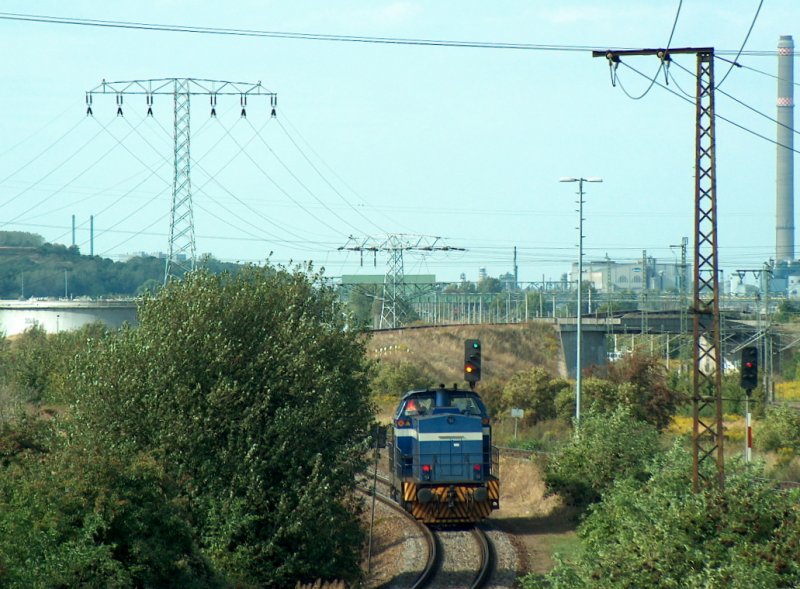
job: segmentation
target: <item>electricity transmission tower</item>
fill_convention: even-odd
[[[706,460],[714,460],[716,469],[714,478],[719,488],[724,488],[723,420],[722,411],[722,363],[720,325],[716,198],[714,83],[714,47],[699,48],[622,50],[593,51],[593,57],[606,57],[612,70],[612,81],[621,56],[634,56],[651,55],[660,58],[664,67],[668,67],[673,54],[696,54],[696,68],[695,190],[693,328],[694,349],[693,358],[693,488],[695,492],[714,481],[704,473],[702,466]]]
[[[337,250],[357,251],[361,254],[363,266],[363,252],[372,252],[375,260],[379,251],[388,253],[387,262],[383,285],[383,291],[379,329],[392,329],[404,325],[406,312],[405,304],[403,298],[406,292],[403,255],[403,251],[420,251],[424,252],[445,251],[466,251],[462,248],[438,244],[440,237],[391,234],[383,238],[366,237],[358,239],[353,236],[349,237],[347,243]]]
[[[92,115],[93,96],[99,94],[112,94],[116,95],[117,116],[123,116],[123,104],[125,95],[142,95],[146,96],[147,116],[153,116],[152,109],[155,95],[169,95],[173,97],[174,120],[174,169],[169,241],[169,251],[165,266],[165,284],[171,279],[195,268],[196,257],[191,185],[190,130],[190,108],[191,96],[209,96],[212,117],[216,117],[217,96],[240,96],[241,116],[246,117],[247,99],[251,96],[266,96],[270,98],[271,116],[275,116],[278,95],[265,89],[260,82],[250,83],[188,78],[165,78],[158,79],[108,82],[104,79],[101,84],[86,92],[87,115]]]

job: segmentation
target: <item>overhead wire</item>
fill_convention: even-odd
[[[275,151],[272,147],[253,126],[252,122],[248,121],[248,123],[253,129],[263,144],[269,151],[276,160],[293,179],[318,203],[340,221],[356,232],[360,232],[360,228],[352,224],[346,219],[339,215],[324,202],[315,192],[311,190],[283,160]]]
[[[653,88],[659,75],[662,70],[668,71],[669,66],[668,53],[677,25],[682,7],[683,0],[679,0],[678,6],[676,12],[668,41],[666,45],[667,52],[664,53],[664,57],[660,60],[659,66],[646,89],[640,95],[635,96],[628,92],[622,83],[615,75],[617,61],[612,66],[612,84],[618,83],[620,88],[627,97],[633,100],[639,100],[645,97]]]
[[[361,211],[348,200],[344,196],[322,173],[319,169],[310,159],[295,140],[289,133],[282,123],[280,119],[277,119],[278,124],[290,141],[306,161],[316,173],[325,183],[346,205],[363,219],[381,231],[385,233],[388,232],[370,219]]]
[[[192,158],[193,168],[206,174],[208,178],[205,184],[197,184],[193,187],[195,194],[205,194],[214,202],[228,213],[261,232],[260,240],[266,241],[278,239],[274,235],[264,234],[262,228],[232,211],[213,198],[204,188],[208,184],[213,181],[235,200],[244,206],[253,213],[283,232],[298,239],[301,243],[310,241],[305,237],[291,231],[284,225],[276,223],[270,218],[265,216],[220,184],[216,177],[216,174],[208,172],[199,162],[211,153],[214,147],[199,158]],[[166,157],[142,134],[137,125],[132,127],[143,142],[155,153],[160,155],[166,162]],[[221,167],[222,170],[239,155],[258,135],[254,134],[247,144],[242,145],[234,141],[240,149],[231,158],[229,162]],[[155,173],[155,171],[136,154],[126,146],[123,146],[138,162]],[[152,118],[161,129],[166,137],[170,134],[165,128],[155,117],[145,117],[145,119]],[[216,118],[228,137],[232,137],[231,132]],[[231,226],[252,236],[253,234],[228,222]],[[220,221],[220,217],[203,208],[203,210]],[[105,229],[107,231],[120,224],[121,221]],[[293,243],[289,240],[279,239],[277,240],[287,243]],[[127,239],[123,243],[129,241],[132,237]]]
[[[668,75],[670,80],[672,81],[674,86],[685,96],[690,99],[694,100],[695,96],[694,94],[683,89],[683,88],[671,71],[668,71]],[[674,60],[673,63],[677,63]],[[696,81],[696,76],[695,79]]]
[[[0,203],[0,208],[3,208],[38,185],[65,165],[96,139],[103,131],[98,131],[96,134],[83,144],[76,150],[70,150],[69,154],[62,162],[31,184],[25,189],[13,196]],[[63,139],[83,122],[83,117],[78,123],[71,128],[54,142],[16,170],[1,180],[0,180],[1,185],[31,164],[48,151],[57,145]]]
[[[330,173],[348,190],[359,199],[364,206],[368,206],[373,211],[397,227],[409,233],[413,233],[413,229],[402,225],[398,225],[396,219],[387,215],[377,208],[372,205],[340,175],[337,173],[306,139],[297,127],[287,115],[285,107],[280,110],[280,120],[286,122],[293,132],[307,147]]]
[[[268,173],[264,169],[249,153],[243,152],[250,161],[272,185],[288,198],[299,208],[308,215],[322,225],[335,232],[341,232],[341,228],[337,228],[315,215],[300,202],[296,199]],[[231,138],[237,146],[239,145],[235,138]]]
[[[68,182],[45,198],[29,207],[14,217],[0,224],[0,227],[4,227],[11,223],[16,221],[23,217],[28,213],[51,199],[60,193],[65,188],[87,173],[91,169],[97,165],[116,149],[115,145],[77,174],[72,177]],[[12,200],[19,197],[21,193],[12,198]],[[71,154],[69,158],[65,162],[69,160],[75,154]],[[102,127],[100,132],[108,129]],[[23,193],[28,191],[26,189]]]
[[[742,54],[741,50],[740,52],[737,52],[737,56]],[[676,22],[677,20],[677,14],[676,16]],[[723,120],[727,120],[725,119],[723,118]],[[187,31],[182,31],[185,32]],[[365,42],[367,41],[362,41]],[[461,46],[460,44],[459,46]],[[587,47],[586,49],[588,49]],[[637,73],[639,73],[638,71]],[[728,122],[730,122],[729,120]],[[679,9],[680,11],[680,8]]]
[[[733,69],[738,65],[737,63],[752,32],[757,20],[763,4],[763,0],[759,0],[758,6],[747,33],[741,45],[739,52],[737,52],[736,56],[733,60],[728,70],[725,74],[720,82],[716,84],[716,89],[719,89]]]
[[[213,182],[228,195],[252,213],[274,227],[293,237],[304,239],[301,235],[274,221],[249,205],[217,180],[218,173],[229,166],[245,149],[255,138],[255,135],[243,145],[238,144],[234,139],[233,141],[239,149],[231,157],[228,162],[222,165],[217,173],[209,173],[200,163],[205,158],[221,143],[215,142],[211,149],[197,159],[192,158],[193,168],[198,169],[208,177],[207,183],[193,187],[195,192],[205,194],[214,203],[230,214],[262,232],[263,228],[259,227],[248,220],[242,217],[223,205],[218,199],[214,199],[204,188],[208,183]],[[213,118],[222,129],[227,137],[233,139],[230,129],[223,125],[219,117],[209,117],[209,120]],[[264,233],[270,239],[274,239],[274,235]],[[157,119],[156,123],[166,131]],[[241,120],[240,116],[236,124]],[[265,125],[270,121],[266,120]],[[261,238],[266,241],[265,237]]]
[[[777,125],[783,127],[796,133],[800,133],[799,131],[788,125],[782,123],[776,119],[751,106],[727,92],[720,90],[718,85],[714,87],[716,91],[742,106]],[[686,68],[678,64],[678,67],[696,79],[696,75]]]
[[[384,37],[272,31],[263,30],[164,24],[79,18],[0,12],[0,20],[36,22],[41,23],[121,29],[141,30],[227,36],[278,38],[289,39],[378,44],[492,49],[552,51],[588,51],[592,49],[588,46],[493,42],[465,41]]]
[[[800,153],[798,150],[792,147],[784,145],[773,139],[750,129],[745,126],[715,112],[713,116],[723,121],[752,135],[796,153]],[[694,102],[681,94],[672,90],[672,89],[657,82],[658,86],[683,100],[692,104],[694,104]],[[649,79],[647,75],[626,63],[621,61],[627,67],[639,75]]]
[[[285,224],[278,223],[268,216],[255,209],[237,196],[219,182],[213,177],[215,182],[224,192],[230,196],[237,202],[266,222],[278,229],[291,236],[300,239],[306,239],[294,228],[290,228]],[[237,158],[239,154],[245,153],[245,148],[258,136],[255,134],[243,145],[237,141],[226,127],[222,126],[226,136],[237,146],[238,150],[235,154]],[[266,174],[248,153],[247,156],[278,189],[285,194],[296,204],[299,204],[275,182],[270,175]],[[269,119],[264,123],[264,127],[269,123]],[[215,201],[218,206],[221,206],[219,201]],[[222,125],[221,120],[217,123]]]
[[[118,145],[126,151],[141,165],[151,173],[143,182],[155,176],[160,178],[167,188],[170,184],[158,175],[157,169],[146,162],[124,143],[123,139],[126,139],[134,133],[140,137],[160,158],[162,162],[160,167],[169,163],[169,160],[154,147],[142,134],[138,128],[144,124],[149,117],[144,117],[134,126],[127,117],[117,117],[123,119],[130,129],[127,135],[121,140],[108,131],[111,136],[116,140]],[[104,212],[117,204],[130,193],[130,191],[119,197],[112,203],[100,212]],[[163,194],[164,190],[162,190],[149,199],[145,204],[145,206],[150,204]],[[123,218],[110,227],[115,227],[129,219]],[[105,231],[101,231],[97,236],[101,236]],[[145,208],[144,206],[139,208],[140,211]]]
[[[744,64],[739,64],[739,68],[750,71],[769,77],[778,81],[782,81],[786,82],[787,80],[775,74],[770,73]],[[726,62],[727,63],[734,63],[716,54],[715,53],[715,58]],[[791,84],[794,86],[800,86],[800,82],[795,82],[792,80]]]
[[[196,34],[264,38],[274,38],[371,44],[378,44],[507,50],[571,52],[584,52],[596,49],[596,47],[580,45],[520,43],[445,40],[441,39],[406,38],[308,33],[183,25],[163,24],[128,21],[104,20],[46,15],[0,12],[0,20],[28,22],[77,26]],[[756,56],[773,56],[777,52],[773,50],[761,50],[741,51],[720,49],[719,54],[738,54]]]
[[[7,147],[4,151],[0,152],[0,159],[18,148],[34,137],[38,135],[43,131],[50,128],[54,123],[62,118],[68,111],[72,110],[72,107],[70,106],[47,122],[11,146]],[[81,124],[83,117],[69,130],[60,138],[55,142],[57,142]],[[52,144],[44,151],[46,151],[55,146]],[[0,180],[1,184],[5,180]]]
[[[287,240],[274,237],[267,238],[262,234],[256,234],[231,222],[230,220],[220,216],[200,204],[195,203],[195,206],[206,213],[210,216],[225,224],[258,241],[265,243],[291,245],[298,249],[306,251],[319,251],[319,250],[308,246],[311,242],[303,238],[296,241]],[[235,217],[239,220],[257,229],[261,229],[256,226],[232,211],[225,209],[227,213]]]
[[[150,229],[158,223],[163,223],[166,215],[156,218],[145,227],[138,231],[131,233],[131,235],[122,241],[117,243],[103,251],[104,254],[115,250],[137,237],[147,234],[148,230]],[[159,233],[158,235],[163,237],[165,234]],[[151,233],[148,235],[155,235]]]

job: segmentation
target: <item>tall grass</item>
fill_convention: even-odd
[[[800,381],[788,381],[786,382],[776,383],[775,388],[775,395],[778,400],[787,401],[800,401]]]

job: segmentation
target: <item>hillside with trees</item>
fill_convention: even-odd
[[[125,261],[116,262],[104,257],[82,255],[77,247],[46,243],[40,235],[22,232],[0,232],[0,299],[55,298],[126,296],[135,296],[164,284],[165,259],[158,257],[146,255],[135,256]],[[218,261],[209,255],[199,259],[198,265],[215,273],[236,270],[237,265]]]

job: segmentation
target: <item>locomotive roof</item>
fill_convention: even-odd
[[[474,395],[477,397],[481,397],[476,391],[468,389],[444,389],[437,387],[438,388],[419,389],[406,392],[400,400],[404,400],[410,397],[425,394],[434,394],[440,390],[444,390],[451,394],[455,393],[459,394]]]

